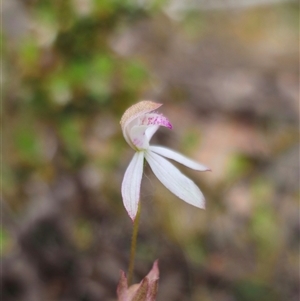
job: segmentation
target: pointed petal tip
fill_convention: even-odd
[[[129,216],[132,222],[133,223],[134,223],[136,216],[137,215],[131,215],[128,213]]]
[[[137,212],[133,212],[129,210],[126,209],[128,215],[132,222],[132,224],[135,220]]]
[[[205,199],[203,200],[201,200],[200,204],[193,204],[194,206],[200,209],[205,210],[206,208],[206,206]]]
[[[156,259],[153,264],[153,268],[155,269],[159,269],[159,259]]]
[[[211,168],[204,165],[203,167],[205,168],[200,171],[207,172],[212,172],[212,169]]]
[[[204,196],[203,195],[203,199],[201,201],[201,206],[200,204],[199,208],[205,210],[206,208],[206,200]]]
[[[132,223],[134,223],[136,217],[136,213],[135,213],[131,211],[129,211],[125,208],[130,219],[131,219]]]
[[[151,281],[151,282],[156,281],[159,279],[159,271],[158,260],[157,258],[154,262],[150,271],[147,275],[146,277]]]
[[[204,165],[203,164],[203,169],[198,171],[205,172],[212,172],[212,169],[211,168]]]

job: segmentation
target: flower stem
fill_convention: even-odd
[[[136,245],[138,232],[140,215],[141,210],[141,206],[140,203],[142,202],[139,202],[138,206],[138,210],[135,218],[133,224],[133,230],[131,243],[130,258],[128,272],[128,286],[131,284],[133,276],[134,263],[136,250]]]

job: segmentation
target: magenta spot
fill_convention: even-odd
[[[141,118],[141,124],[144,125],[155,125],[164,126],[170,129],[172,129],[172,126],[168,119],[161,114],[154,113],[150,113],[143,116],[143,118]]]
[[[137,139],[139,138],[134,138],[133,140],[133,144],[137,146],[140,146],[142,144],[141,140]]]

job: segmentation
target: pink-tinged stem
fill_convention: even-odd
[[[132,282],[133,274],[135,257],[136,249],[137,237],[138,233],[139,223],[141,208],[141,202],[139,202],[138,206],[138,210],[135,218],[133,224],[133,231],[131,243],[130,258],[128,272],[128,287]]]

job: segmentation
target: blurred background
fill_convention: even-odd
[[[120,117],[129,106],[143,99],[150,99],[164,104],[160,111],[172,121],[173,131],[161,128],[153,138],[153,143],[170,147],[210,167],[213,172],[201,173],[177,166],[202,189],[207,201],[207,210],[195,209],[172,195],[153,175],[150,169],[146,167],[141,196],[142,206],[134,282],[140,281],[149,271],[155,259],[159,259],[161,276],[157,301],[297,301],[299,296],[299,71],[299,1],[258,0],[196,0],[192,1],[160,0],[3,0],[2,5],[2,62],[3,134],[1,259],[2,263],[2,301],[33,301],[44,300],[83,301],[116,300],[116,289],[121,269],[127,271],[132,224],[123,206],[120,189],[123,176],[133,154],[123,138],[119,123]]]

